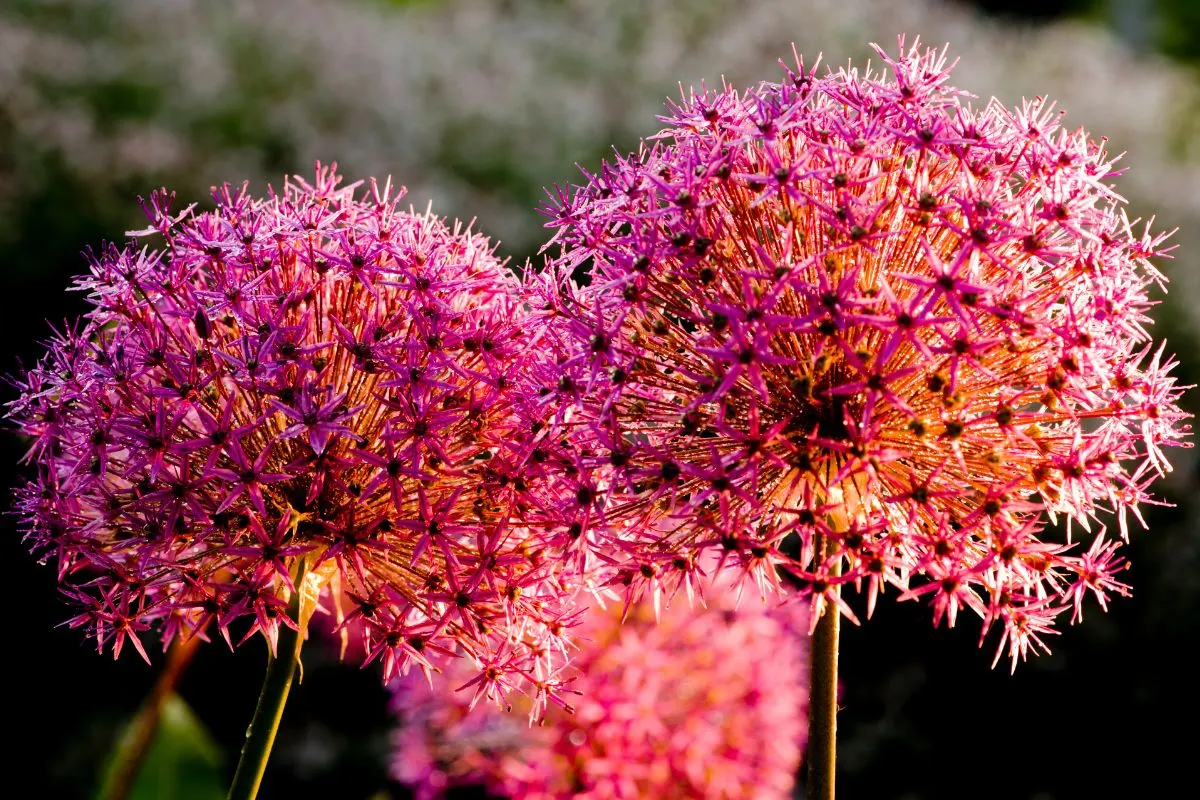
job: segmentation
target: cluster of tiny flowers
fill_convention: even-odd
[[[217,630],[229,642],[261,632],[274,645],[280,625],[303,625],[287,609],[297,573],[306,573],[307,586],[350,601],[343,620],[362,632],[366,661],[383,661],[385,678],[441,655],[467,655],[483,674],[478,691],[492,696],[518,685],[544,695],[565,645],[568,579],[544,553],[534,516],[547,504],[543,467],[529,458],[530,431],[539,427],[522,376],[537,345],[530,315],[516,297],[519,280],[499,261],[487,239],[431,216],[397,209],[403,192],[372,182],[360,197],[330,169],[318,166],[313,182],[295,178],[261,199],[227,186],[214,192],[215,211],[171,213],[171,195],[157,192],[145,206],[152,225],[137,235],[162,235],[165,249],[111,246],[89,256],[91,271],[75,283],[92,307],[81,323],[54,336],[43,361],[18,379],[20,394],[9,415],[32,443],[27,457],[37,476],[18,491],[17,509],[34,552],[56,563],[64,593],[82,607],[69,624],[86,628],[101,648],[144,647],[139,634],[157,627],[164,642]]]
[[[807,618],[800,606],[774,611],[756,600],[736,604],[734,591],[709,587],[707,608],[679,602],[656,617],[649,601],[630,607],[623,625],[619,610],[594,609],[577,629],[580,649],[572,661],[577,678],[571,687],[582,695],[573,714],[553,707],[541,726],[529,728],[521,717],[492,708],[470,711],[470,693],[454,690],[465,678],[464,670],[452,669],[431,686],[414,675],[397,683],[394,707],[402,722],[394,736],[393,775],[415,790],[418,798],[436,798],[455,786],[484,785],[491,793],[520,800],[682,798],[790,798],[807,735]]]
[[[743,93],[731,88],[694,92],[669,108],[665,129],[631,157],[615,159],[573,191],[559,191],[547,208],[559,250],[539,287],[545,307],[562,321],[554,396],[570,429],[571,480],[578,486],[572,548],[624,554],[620,580],[632,597],[690,584],[701,552],[712,551],[765,594],[779,588],[782,576],[802,587],[818,613],[830,602],[855,619],[839,588],[865,589],[868,613],[889,585],[904,599],[928,596],[936,623],[968,608],[1001,633],[1013,661],[1040,647],[1061,611],[1080,616],[1084,597],[1126,593],[1118,548],[1152,481],[1169,469],[1162,448],[1188,444],[1172,362],[1146,333],[1148,289],[1165,281],[1147,260],[1163,253],[1163,235],[1135,232],[1108,180],[1115,172],[1101,145],[1059,126],[1052,106],[1039,99],[1010,110],[994,100],[977,109],[949,86],[945,54],[902,43],[898,58],[879,51],[891,75],[844,69],[819,76],[800,59],[781,82]],[[1071,523],[1092,533],[1089,547],[1073,550]],[[1107,531],[1100,512],[1115,512],[1119,534]],[[1065,540],[1046,523],[1066,519]]]

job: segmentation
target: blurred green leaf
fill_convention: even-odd
[[[207,730],[196,717],[184,700],[172,692],[163,703],[158,728],[128,796],[128,800],[222,800],[225,796],[223,754]],[[133,729],[136,722],[131,722],[123,732],[106,766],[99,797],[106,796],[123,760],[129,757],[129,749],[133,743]]]

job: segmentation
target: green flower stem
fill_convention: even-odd
[[[264,683],[228,795],[228,800],[253,800],[257,796],[296,671],[303,639],[303,632],[280,623],[275,655],[269,655]],[[289,615],[299,626],[301,589],[306,567],[302,559],[293,579],[298,591],[293,592],[288,608]]]
[[[838,679],[838,649],[840,614],[835,604],[827,602],[813,635],[811,647],[810,700],[810,719],[807,755],[807,773],[806,800],[834,800],[835,791],[837,687]],[[833,543],[824,538],[817,546],[819,560],[825,558]],[[830,571],[831,578],[840,574],[840,558]],[[834,593],[841,591],[835,586]]]

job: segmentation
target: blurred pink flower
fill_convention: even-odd
[[[394,737],[393,774],[424,798],[435,798],[454,785],[485,785],[491,792],[522,800],[565,798],[789,798],[807,737],[807,622],[803,604],[771,611],[756,598],[736,605],[732,590],[709,587],[706,608],[682,602],[664,611],[657,625],[649,603],[632,606],[623,625],[619,610],[593,609],[577,630],[579,649],[568,671],[580,696],[573,714],[553,707],[541,726],[529,727],[522,715],[490,707],[469,712],[470,691],[458,688],[471,674],[459,662],[429,685],[415,674],[397,684],[394,706],[402,722]]]
[[[622,560],[629,596],[671,591],[692,578],[699,554],[713,551],[764,593],[776,591],[783,573],[800,583],[818,611],[829,601],[854,620],[853,608],[834,590],[846,584],[865,589],[868,615],[885,587],[931,602],[935,624],[968,609],[1000,633],[1013,661],[1040,647],[1061,611],[1128,589],[1114,577],[1125,565],[1115,553],[1154,480],[1170,469],[1163,449],[1190,444],[1169,355],[1147,332],[1148,290],[1165,282],[1147,259],[1164,254],[1164,234],[1135,231],[1111,185],[1113,159],[1084,132],[1060,129],[1053,105],[1039,98],[1012,110],[994,100],[975,108],[950,86],[945,54],[902,44],[896,58],[876,49],[891,74],[845,69],[820,75],[800,59],[779,84],[693,92],[667,110],[664,129],[633,155],[602,166],[582,187],[555,191],[547,210],[558,251],[538,285],[546,306],[561,318],[561,364],[550,384],[573,443],[568,478],[578,486],[579,504],[563,520],[574,550]],[[1072,555],[1072,527],[1094,537],[1085,556]],[[1116,531],[1109,531],[1100,512],[1116,512]],[[1064,518],[1067,538],[1045,524]]]
[[[488,239],[431,216],[398,209],[403,190],[373,182],[359,195],[330,169],[318,167],[314,181],[293,179],[261,199],[228,186],[215,191],[213,212],[171,211],[172,195],[157,192],[145,206],[152,225],[136,235],[162,235],[165,249],[109,246],[88,256],[91,272],[75,283],[92,307],[81,322],[54,335],[44,360],[17,380],[21,394],[9,414],[31,443],[27,457],[37,476],[18,491],[17,509],[28,541],[41,559],[54,561],[65,594],[81,608],[71,621],[117,655],[127,643],[146,655],[139,635],[156,627],[164,643],[215,629],[229,642],[261,631],[273,645],[280,625],[298,626],[285,610],[299,559],[306,559],[311,588],[349,601],[344,619],[361,631],[365,661],[382,661],[385,678],[448,655],[466,655],[489,666],[479,692],[493,697],[517,685],[544,696],[564,649],[570,585],[554,559],[543,557],[542,528],[529,526],[529,510],[552,504],[542,466],[529,458],[540,412],[523,378],[538,343],[515,276],[498,260]]]

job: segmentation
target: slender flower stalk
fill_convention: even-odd
[[[227,800],[254,800],[258,793],[299,662],[303,639],[301,631],[286,627],[281,630],[275,652],[268,652],[268,661],[262,689],[246,736]],[[293,592],[287,611],[295,618],[299,619],[301,592]],[[298,583],[306,576],[306,566],[302,558],[293,579]]]
[[[1148,259],[1165,254],[1164,235],[1130,222],[1110,181],[1117,171],[1101,143],[1060,127],[1053,105],[1039,98],[1012,110],[994,99],[976,108],[950,85],[945,53],[902,44],[896,57],[878,48],[886,73],[844,68],[821,75],[799,57],[780,83],[692,92],[668,107],[664,130],[631,155],[606,164],[579,187],[555,191],[547,208],[556,251],[538,285],[545,307],[559,317],[557,380],[547,390],[561,404],[568,478],[577,488],[577,505],[562,514],[574,550],[616,561],[629,600],[690,588],[709,552],[763,596],[796,583],[818,626],[828,608],[859,622],[844,590],[861,590],[869,617],[881,593],[929,601],[935,625],[969,611],[1000,636],[996,656],[1018,660],[1041,649],[1064,610],[1079,620],[1085,598],[1127,593],[1118,550],[1150,497],[1149,484],[1169,470],[1164,448],[1190,445],[1170,356],[1147,334],[1149,291],[1166,283]],[[833,719],[812,737],[813,747],[832,748]],[[833,669],[827,653],[813,663]]]
[[[841,614],[836,610],[836,603],[825,608],[812,631],[811,656],[809,738],[809,750],[806,760],[806,800],[833,800],[835,794],[838,681],[838,651]],[[829,548],[830,540],[820,540],[816,546],[823,558]],[[830,571],[833,576],[838,576],[838,565],[834,564]],[[840,587],[834,586],[833,591],[839,593]]]

